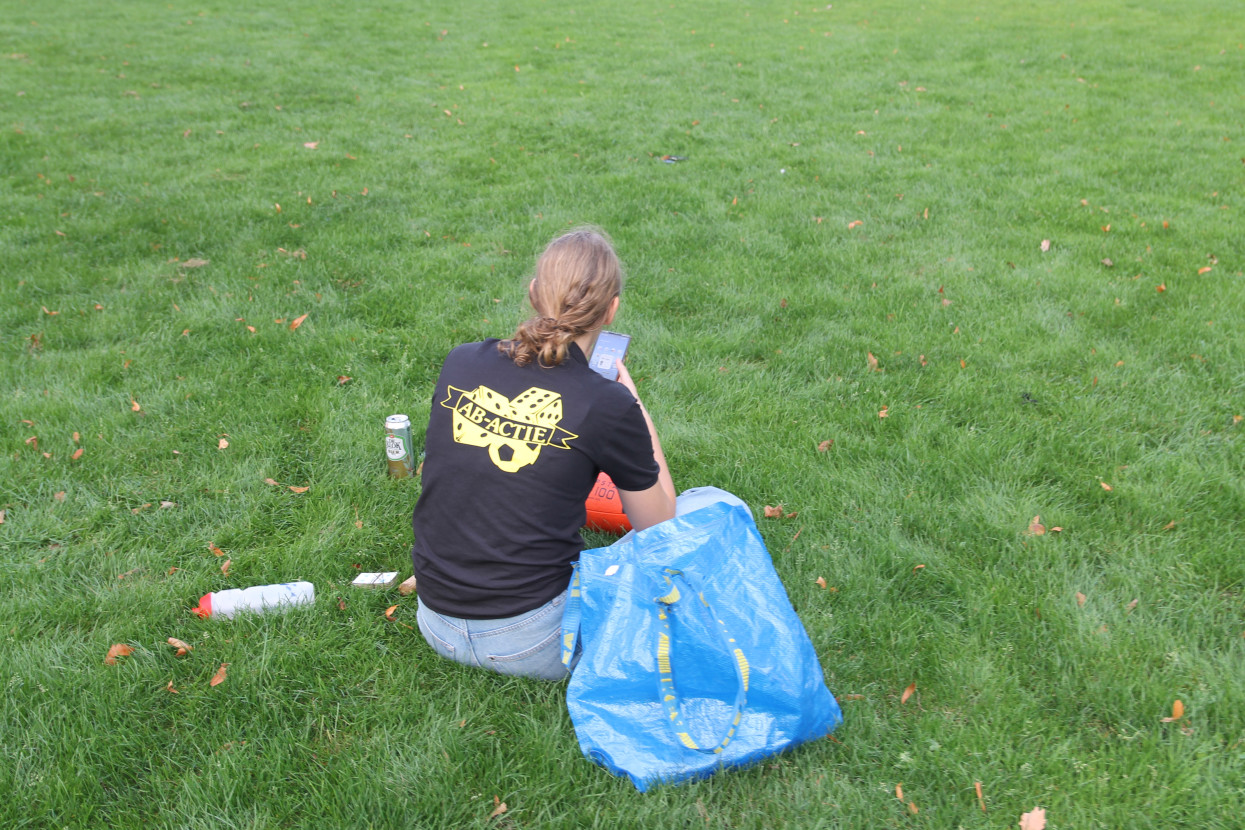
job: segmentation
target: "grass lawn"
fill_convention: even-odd
[[[1237,828],[1245,811],[1245,247],[1245,35],[1235,0],[1059,2],[589,3],[177,3],[0,3],[0,788],[0,826],[15,828],[662,827],[1007,828],[1041,806],[1051,828]],[[781,503],[797,516],[758,522],[846,716],[835,736],[753,768],[641,795],[580,756],[559,685],[504,679],[440,661],[413,630],[415,598],[348,587],[357,570],[409,570],[410,516],[419,484],[385,477],[383,417],[405,411],[421,433],[439,363],[453,344],[513,331],[536,252],[564,227],[587,221],[608,230],[630,274],[617,329],[633,334],[630,365],[658,425],[678,487],[716,483],[760,508]],[[206,591],[299,579],[316,583],[316,605],[280,616],[200,621],[188,611]],[[134,652],[106,666],[112,643]],[[195,646],[178,659],[166,637]]]

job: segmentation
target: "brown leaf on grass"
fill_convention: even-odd
[[[339,386],[344,385],[354,379],[348,376],[337,376],[337,383]]]
[[[921,366],[923,367],[927,366],[927,361],[925,355],[921,354],[923,355],[919,355],[919,361]]]
[[[229,447],[229,443],[227,439],[222,437],[218,442],[218,449],[223,450]]]
[[[226,679],[228,663],[222,663],[220,667],[209,681],[209,686],[214,687],[222,683]]]
[[[345,611],[347,606],[343,598],[339,597],[338,603],[338,607],[340,611]]]
[[[1126,607],[1126,613],[1131,613],[1135,609],[1138,604],[1139,599],[1134,598]]]
[[[1042,239],[1040,246],[1040,250],[1043,252],[1049,252],[1051,245],[1051,241],[1048,239]]]
[[[168,500],[162,500],[159,505],[159,509],[169,509],[174,508],[178,505],[176,503]]]
[[[1179,721],[1184,715],[1184,706],[1181,700],[1177,699],[1173,703],[1171,716],[1162,718],[1161,722],[1166,723]]]
[[[231,565],[231,559],[226,559],[224,563],[222,564],[220,569],[223,575],[228,576]]]
[[[897,783],[895,787],[895,795],[898,800],[902,801],[904,800],[904,796],[902,788],[902,783]]]
[[[38,436],[29,436],[24,442],[27,446],[31,446],[33,449],[38,450]]]
[[[263,480],[267,484],[271,486],[280,486],[279,482],[278,482],[271,478],[267,478]]]
[[[1212,266],[1205,266],[1198,269],[1198,275],[1204,275],[1212,270]]]
[[[888,417],[889,413],[888,411],[889,409],[888,405],[884,405],[878,413],[878,418],[884,418]]]
[[[975,781],[975,790],[979,805],[984,814],[986,811],[986,807],[984,801],[982,789],[982,785],[980,781]]]
[[[1161,283],[1160,285],[1156,286],[1156,292],[1161,293],[1165,292],[1166,288],[1165,283]]]
[[[145,504],[132,508],[131,507],[131,512],[136,515],[147,508],[151,506],[151,503],[143,503]]]
[[[131,407],[132,411],[136,412],[140,412],[142,409],[141,405],[134,399],[132,397],[131,402]]]
[[[916,690],[916,683],[912,681],[904,690],[901,696],[901,704],[905,704],[907,701]]]
[[[76,430],[72,435],[72,439],[75,444],[80,443],[80,435]]]
[[[310,489],[309,486],[292,486],[292,485],[287,488],[293,492],[299,494],[307,492]]]
[[[870,371],[880,371],[877,358],[871,353],[867,352],[867,363]]]
[[[133,648],[123,643],[119,643],[111,646],[108,651],[104,662],[109,665],[116,665],[118,657],[128,656],[134,652]]]
[[[224,551],[220,548],[215,545],[214,542],[209,542],[209,549],[215,556],[219,557],[224,555]]]
[[[1106,482],[1100,481],[1100,485],[1104,490],[1109,492],[1113,491],[1113,487]]]
[[[292,321],[289,326],[289,330],[293,331],[298,329],[305,320],[309,315],[307,314],[303,314]]]
[[[314,142],[305,142],[303,145],[305,148],[315,150],[318,146],[318,141]]]
[[[1173,520],[1167,523],[1162,529],[1167,530],[1173,529],[1176,525],[1176,521]]]
[[[1040,515],[1038,515],[1033,517],[1029,525],[1028,530],[1029,534],[1037,536],[1044,535],[1046,532],[1046,527],[1040,523]]]
[[[853,701],[864,700],[865,696],[862,694],[848,694],[837,699],[844,701]]]
[[[820,576],[814,581],[820,588],[824,589],[827,587],[827,583],[824,577]]]
[[[193,650],[192,646],[176,638],[171,637],[167,639],[167,643],[176,649],[175,656],[179,657],[187,654]]]
[[[1078,607],[1083,607],[1087,599],[1086,595],[1078,591],[1075,595]]]
[[[393,615],[398,607],[397,603],[387,608],[384,613],[385,618],[390,621],[396,621]]]
[[[859,226],[863,225],[863,221],[859,220],[854,220],[848,224],[848,230],[853,229]]]
[[[913,567],[912,572],[915,574],[919,570],[927,568],[925,564],[918,564]]]
[[[490,820],[501,815],[507,811],[507,805],[503,802],[501,802],[499,797],[495,795],[494,798],[494,808],[488,817]]]
[[[780,504],[776,506],[766,505],[764,507],[764,518],[783,518],[784,513],[783,506]]]
[[[71,456],[71,460],[76,461],[80,459],[84,452],[84,448],[78,447]]]
[[[3,524],[5,520],[7,510],[0,510],[0,524]]]
[[[1046,825],[1046,813],[1044,809],[1035,807],[1033,811],[1024,814],[1020,817],[1019,826],[1020,830],[1044,830]]]
[[[197,258],[191,258],[180,264],[180,267],[185,268],[199,268],[208,265],[210,261],[205,259]]]
[[[64,502],[66,497],[66,491],[58,491],[53,494],[54,499],[58,502]]]
[[[166,689],[169,693],[174,694],[178,694],[178,691],[173,685],[172,679],[166,684]]]
[[[918,814],[920,809],[916,806],[914,802],[908,802],[907,805],[908,810],[914,815]]]
[[[819,452],[826,452],[834,444],[833,439],[828,439],[819,443],[817,448]]]

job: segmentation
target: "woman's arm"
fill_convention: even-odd
[[[632,394],[639,405],[648,429],[653,449],[654,458],[659,468],[658,481],[651,487],[642,491],[618,490],[625,511],[633,527],[639,531],[675,516],[675,503],[676,493],[666,459],[659,440],[655,426],[650,415],[640,399],[633,380],[624,364],[620,360],[617,365],[619,374],[618,379]]]

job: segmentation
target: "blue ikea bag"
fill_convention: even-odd
[[[705,777],[725,767],[742,766],[830,733],[842,720],[840,708],[827,687],[817,655],[788,598],[750,513],[741,505],[719,502],[648,528],[609,547],[584,550],[576,567],[563,620],[563,661],[569,666],[577,643],[583,647],[567,688],[567,706],[583,754],[617,775],[626,775],[641,792],[655,785]]]

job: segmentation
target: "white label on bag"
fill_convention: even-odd
[[[604,575],[607,576],[611,576],[618,572],[619,568],[619,565],[615,564],[610,566],[605,570]]]

